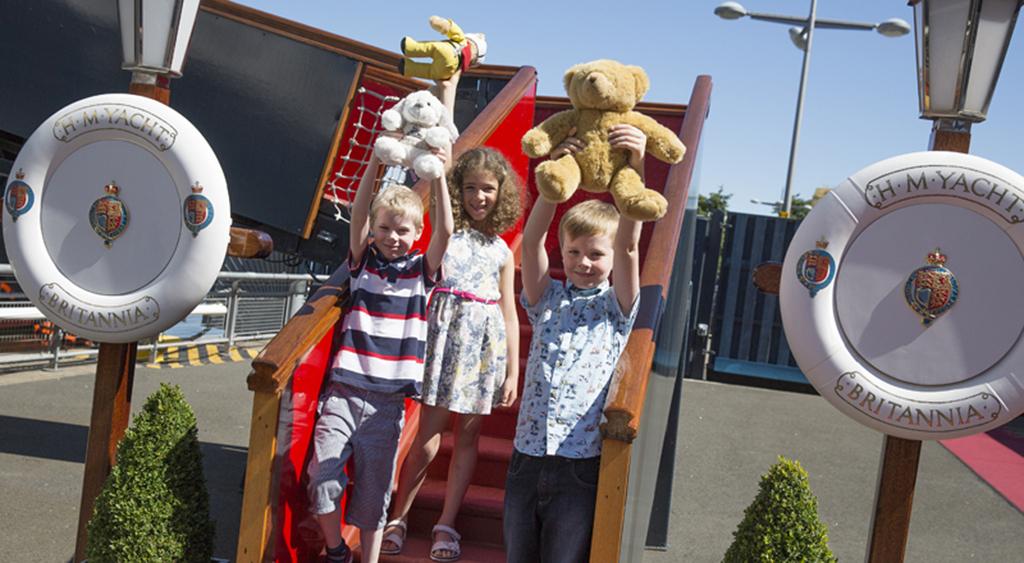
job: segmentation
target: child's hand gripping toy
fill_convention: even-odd
[[[430,151],[434,147],[443,147],[452,143],[458,138],[458,132],[448,110],[435,96],[424,90],[411,93],[394,106],[382,113],[382,124],[387,131],[399,132],[403,135],[401,139],[385,135],[378,136],[374,146],[375,154],[386,164],[399,165],[411,168],[418,177],[431,180],[440,178],[444,173],[444,166],[440,159]]]
[[[627,150],[611,150],[608,138],[610,127],[620,124],[631,124],[647,135],[646,152],[665,162],[676,163],[682,159],[686,148],[674,133],[651,118],[632,110],[649,88],[649,79],[641,67],[624,65],[610,60],[600,60],[574,66],[564,74],[565,87],[574,108],[553,115],[524,135],[522,145],[524,152],[533,159],[547,155],[565,139],[572,128],[577,127],[575,136],[586,144],[573,158],[568,155],[541,163],[535,170],[536,182],[540,195],[549,201],[559,203],[568,200],[578,188],[597,193],[611,192],[617,207],[625,217],[638,221],[656,220],[666,213],[667,202],[660,193],[646,188],[640,175],[629,166]]]
[[[432,41],[418,42],[408,37],[402,38],[401,49],[405,58],[398,62],[398,71],[406,77],[415,77],[440,81],[448,79],[458,71],[482,64],[487,48],[483,34],[465,33],[452,21],[438,16],[431,16],[429,21],[432,28],[448,37],[448,41]],[[431,63],[413,61],[409,58],[432,58]]]

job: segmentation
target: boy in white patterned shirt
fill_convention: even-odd
[[[551,279],[545,239],[557,205],[538,198],[523,231],[521,301],[534,327],[513,453],[506,482],[504,516],[507,561],[511,563],[588,561],[596,500],[602,438],[598,429],[615,364],[626,342],[639,307],[639,239],[641,224],[623,217],[612,205],[592,199],[572,207],[561,220],[558,232],[562,260],[568,283]],[[630,152],[630,165],[642,174],[646,136],[633,126],[614,126],[608,136],[613,149],[624,149]],[[552,152],[552,158],[571,155],[583,147],[578,139],[571,137]],[[614,287],[607,280],[613,269],[617,272]]]

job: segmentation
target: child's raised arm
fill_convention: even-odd
[[[370,158],[358,185],[355,197],[352,201],[350,223],[350,251],[352,263],[357,264],[361,261],[362,256],[368,245],[370,229],[369,211],[380,162],[379,158],[372,152]]]
[[[431,225],[432,230],[431,237],[425,256],[429,276],[434,279],[449,245],[451,236],[454,230],[454,223],[450,198],[445,176],[443,174],[439,179],[431,181],[431,200],[436,204],[432,206],[434,213],[432,219],[437,222]],[[451,144],[441,149],[434,149],[434,153],[445,164],[451,152]]]
[[[545,246],[547,234],[556,209],[557,205],[542,198],[538,198],[534,203],[529,216],[523,229],[521,273],[524,291],[526,295],[528,303],[532,306],[538,302],[549,282],[549,261]]]
[[[616,235],[613,244],[614,253],[613,264],[613,270],[615,277],[613,288],[623,314],[628,315],[639,293],[640,288],[639,271],[639,242],[642,223],[631,220],[620,214]]]
[[[523,228],[521,273],[524,291],[531,306],[536,304],[550,281],[548,256],[545,246],[546,239],[557,205],[539,197],[535,202],[526,223]],[[568,136],[548,154],[552,160],[567,155],[572,155],[585,148],[585,143],[574,136],[578,128],[574,127],[568,131]]]
[[[613,286],[617,299],[624,314],[628,314],[639,293],[640,288],[639,273],[639,254],[638,247],[642,224],[628,219],[620,214],[616,235],[613,244],[614,253],[613,268],[615,275],[615,282]],[[609,143],[613,149],[626,149],[629,153],[629,164],[644,179],[644,160],[647,136],[639,129],[630,125],[622,124],[611,127],[609,134]]]

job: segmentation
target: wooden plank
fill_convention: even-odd
[[[155,84],[144,84],[133,82],[129,83],[129,93],[157,100],[165,105],[169,105],[169,89]]]
[[[605,439],[603,444],[600,474],[598,485],[597,502],[598,509],[595,515],[590,559],[590,563],[617,563],[619,555],[624,519],[626,497],[630,463],[631,443]]]
[[[937,130],[932,133],[929,150],[939,150],[955,152],[959,152],[965,154],[969,153],[971,134],[966,132],[943,130]]]
[[[704,324],[707,328],[708,334],[702,338],[695,339],[695,343],[700,343],[695,348],[691,363],[690,376],[706,379],[708,348],[709,342],[715,335],[711,333],[714,322],[714,300],[719,260],[722,251],[721,247],[723,232],[724,213],[720,211],[714,211],[708,223],[708,232],[706,242],[706,250],[703,261],[699,288],[695,293],[698,305],[694,321],[695,327]]]
[[[311,201],[310,208],[307,213],[307,218],[301,235],[302,239],[309,239],[315,224],[319,210],[321,200],[331,179],[330,175],[342,141],[342,136],[348,125],[352,109],[352,103],[348,103],[345,107],[337,125],[333,139],[325,157],[325,161],[314,196]],[[351,83],[349,91],[344,99],[353,100],[358,89],[365,78],[365,63],[358,63],[354,78]]]
[[[256,391],[254,395],[249,444],[236,561],[240,563],[262,563],[266,556],[273,556],[273,528],[272,495],[277,493],[273,490],[273,474],[277,443],[277,432],[281,393]]]
[[[731,228],[731,236],[727,236],[726,250],[729,254],[729,260],[726,283],[719,283],[720,296],[723,297],[724,306],[722,310],[721,325],[718,342],[717,355],[725,357],[733,357],[731,353],[736,321],[736,297],[740,281],[740,273],[742,261],[742,241],[745,237],[746,221],[741,221],[732,215],[728,223]]]
[[[778,313],[779,297],[775,295],[765,297],[763,318],[765,323],[762,327],[761,336],[766,345],[762,353],[759,349],[758,360],[767,362],[770,360],[772,350],[777,349],[781,342],[773,337],[776,327],[776,320]],[[787,221],[779,219],[774,222],[769,260],[781,263],[784,259],[788,242],[785,235]],[[778,332],[782,334],[781,325]]]
[[[768,363],[773,349],[778,344],[772,337],[774,330],[775,315],[778,301],[777,296],[766,296],[762,295],[758,297],[764,301],[759,321],[761,325],[754,359],[759,362]],[[752,260],[752,265],[755,261],[759,265],[767,263],[782,263],[778,256],[780,247],[780,236],[782,221],[776,219],[769,222],[770,230],[766,229],[765,240],[770,240],[770,244],[762,246],[762,252],[757,261]]]
[[[739,340],[739,348],[738,359],[757,361],[763,361],[757,354],[752,342],[754,325],[763,320],[756,317],[756,306],[760,293],[753,288],[749,275],[744,275],[739,278],[738,292],[744,303]],[[767,218],[763,216],[751,216],[747,220],[752,226],[753,235],[749,254],[751,258],[743,263],[743,271],[750,271],[750,265],[760,262],[765,234],[767,227]]]

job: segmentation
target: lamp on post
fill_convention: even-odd
[[[929,149],[969,153],[971,124],[985,120],[1018,14],[1023,0],[910,0],[914,10],[919,96],[921,118],[934,120]],[[886,435],[883,446],[882,463],[877,484],[867,556],[867,563],[899,563],[904,558],[921,447],[921,440],[912,440]]]
[[[789,163],[782,208],[779,215],[787,218],[791,211],[792,187],[802,118],[803,104],[807,78],[813,33],[816,28],[832,29],[875,30],[885,37],[900,37],[910,32],[910,25],[901,19],[895,18],[878,23],[855,22],[816,18],[817,0],[812,0],[809,16],[805,18],[792,16],[750,12],[737,2],[726,2],[715,8],[714,13],[723,19],[734,20],[747,16],[752,19],[787,24],[796,24],[800,26],[789,29],[790,37],[796,47],[804,51],[804,58],[799,90],[791,147]]]
[[[169,77],[180,77],[201,0],[117,0],[123,53],[123,69],[132,71],[131,93],[150,97],[166,104],[169,97]]]
[[[201,0],[117,0],[124,59],[123,69],[132,70],[132,81],[129,88],[130,93],[151,98],[165,104],[169,101],[169,76],[179,77]],[[92,519],[94,503],[115,462],[118,443],[124,437],[130,417],[132,389],[138,342],[116,343],[102,342],[99,348],[78,526],[74,562],[83,561],[88,541],[87,523]]]
[[[910,0],[914,11],[920,118],[933,120],[933,130],[929,148],[933,150],[950,150],[966,153],[969,148],[971,124],[985,120],[1021,6],[1022,0],[988,0],[984,2],[959,0]]]

